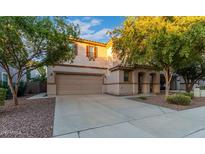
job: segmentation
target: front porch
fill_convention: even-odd
[[[117,95],[129,95],[144,94],[148,94],[152,93],[156,94],[160,93],[160,72],[157,71],[150,67],[145,66],[125,67],[121,67],[120,66],[110,69],[109,75],[105,77],[104,84],[104,92],[107,93]]]

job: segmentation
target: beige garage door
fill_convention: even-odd
[[[57,74],[56,77],[56,86],[57,94],[59,95],[76,94],[101,94],[102,92],[102,88],[103,80],[102,76],[84,75],[73,75]]]

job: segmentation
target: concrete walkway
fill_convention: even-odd
[[[29,100],[35,99],[48,98],[47,94],[45,93],[40,93],[38,94],[37,94],[31,97],[27,98]]]
[[[144,137],[148,138],[157,137],[205,137],[205,107],[197,108],[179,112],[165,108],[148,104],[142,103],[127,99],[123,97],[119,97],[107,95],[71,95],[67,96],[58,96],[56,99],[56,104],[54,122],[54,127],[53,136],[56,137],[66,138],[64,137],[73,138],[83,137],[88,138],[94,137],[107,138],[115,138],[119,137],[121,138],[125,137],[130,138]]]

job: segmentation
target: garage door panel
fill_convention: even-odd
[[[75,94],[98,94],[102,93],[102,86],[103,80],[102,76],[81,75],[73,75],[57,74],[56,77],[57,93],[58,95]]]
[[[70,85],[74,84],[72,85],[80,84],[84,84],[88,85],[90,83],[102,83],[102,81],[95,81],[95,79],[92,81],[88,80],[88,81],[77,80],[67,81],[70,79],[66,79],[66,83],[64,79],[62,82],[58,82],[61,84]],[[77,81],[79,82],[76,82]]]

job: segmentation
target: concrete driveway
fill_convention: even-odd
[[[86,138],[97,137],[101,138],[104,137],[109,138],[124,137],[131,138],[144,137],[148,138],[157,137],[205,137],[205,107],[197,108],[179,112],[165,108],[157,106],[147,104],[127,99],[124,97],[119,97],[107,95],[70,95],[68,96],[56,96],[56,103],[53,136],[56,137],[70,137],[74,138],[77,137]]]

